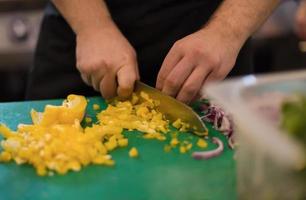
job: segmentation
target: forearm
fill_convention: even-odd
[[[231,40],[240,41],[242,45],[248,37],[254,33],[259,27],[268,17],[281,0],[224,0],[222,4],[211,18],[209,22],[205,27],[206,28],[215,30],[223,36]]]
[[[109,25],[113,25],[112,19],[105,3],[103,0],[86,0],[88,1],[80,0],[51,0],[57,8],[68,22],[76,34],[85,31],[95,30]]]

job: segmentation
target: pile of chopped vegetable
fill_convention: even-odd
[[[166,140],[167,133],[171,138],[170,143],[165,145],[164,150],[167,152],[174,148],[179,148],[180,153],[185,153],[191,150],[193,145],[189,140],[179,141],[177,136],[177,132],[170,131],[169,126],[169,121],[165,119],[162,113],[156,110],[158,103],[150,98],[147,94],[142,92],[140,95],[133,94],[129,100],[123,101],[115,100],[109,104],[106,109],[97,114],[98,122],[88,126],[82,127],[81,123],[83,119],[88,123],[92,122],[92,118],[84,117],[87,105],[87,101],[85,97],[76,95],[69,95],[61,106],[46,105],[44,112],[31,111],[32,124],[19,124],[17,130],[13,131],[4,125],[0,125],[0,133],[5,138],[1,142],[0,162],[8,162],[12,160],[19,164],[29,164],[34,166],[38,175],[53,175],[54,173],[65,174],[69,171],[79,171],[82,167],[92,164],[111,166],[115,163],[110,154],[116,148],[128,146],[128,139],[123,135],[123,130],[137,130],[143,132],[143,138],[148,139],[156,139],[162,141]],[[172,125],[181,131],[186,130],[189,125],[178,119]],[[139,152],[135,147],[131,147],[128,155],[132,158],[139,157]],[[197,141],[197,146],[201,148],[206,148],[207,144],[205,140],[201,138]],[[98,104],[92,107],[96,111],[100,109]]]

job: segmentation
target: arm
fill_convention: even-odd
[[[303,0],[301,1],[296,14],[296,30],[297,34],[302,40],[306,41],[306,0]]]
[[[128,96],[132,93],[135,80],[139,78],[135,51],[133,48],[122,34],[113,21],[105,3],[101,0],[90,0],[86,1],[82,0],[52,0],[55,5],[65,18],[72,28],[76,35],[76,59],[77,67],[83,80],[89,85],[93,86],[95,90],[100,91],[103,97],[110,98],[118,95],[124,97]]]
[[[197,96],[202,86],[210,82],[224,79],[231,70],[235,63],[238,54],[242,46],[247,39],[265,20],[277,5],[279,0],[225,0],[217,10],[206,25],[198,31],[176,42],[173,46],[164,60],[157,79],[157,88],[161,90],[167,94],[175,97],[179,100],[188,103]],[[180,76],[180,79],[175,78]]]

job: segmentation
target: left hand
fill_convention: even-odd
[[[238,54],[243,42],[238,39],[238,37],[232,37],[228,34],[222,33],[222,30],[212,30],[208,28],[204,28],[177,41],[173,46],[164,60],[158,75],[157,80],[156,87],[163,92],[178,99],[178,100],[188,104],[197,97],[202,86],[210,82],[224,79],[234,66]]]

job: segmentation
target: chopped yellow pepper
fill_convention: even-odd
[[[171,151],[171,146],[169,145],[165,145],[164,147],[164,151],[168,153],[169,152]]]
[[[137,130],[144,133],[143,138],[162,140],[166,140],[166,134],[169,130],[169,121],[164,118],[163,114],[156,110],[156,106],[160,103],[150,98],[148,94],[141,92],[139,96],[133,94],[130,100],[123,101],[115,100],[104,110],[97,114],[98,123],[91,126],[83,128],[80,123],[84,117],[87,101],[85,97],[76,95],[69,95],[65,101],[60,106],[46,105],[44,112],[31,111],[31,116],[33,124],[19,124],[16,132],[12,131],[4,125],[0,125],[0,134],[4,136],[4,140],[1,141],[0,162],[7,162],[12,160],[19,164],[27,163],[34,166],[38,175],[42,176],[49,175],[53,175],[55,171],[60,174],[65,174],[69,171],[79,171],[83,167],[90,164],[112,166],[116,163],[112,159],[109,153],[118,147],[124,147],[128,146],[128,140],[122,133],[124,129],[129,130]],[[187,130],[190,126],[179,119],[173,123],[173,126],[180,130]],[[164,150],[167,152],[180,143],[177,138],[175,133],[169,145],[164,146]],[[183,143],[180,147],[180,152],[185,153],[192,148],[192,144]],[[129,150],[129,157],[138,157],[138,150],[134,147]],[[206,140],[198,140],[197,146],[207,146]],[[93,110],[99,110],[100,106],[94,103]],[[85,122],[90,123],[93,119],[86,117]]]
[[[207,146],[207,142],[203,139],[200,138],[199,140],[198,138],[197,145],[198,146],[201,148],[206,148]]]
[[[129,152],[129,156],[133,158],[138,157],[138,150],[134,147],[132,147]]]
[[[128,139],[124,138],[125,139],[119,139],[118,141],[118,145],[121,147],[126,147],[128,144]]]
[[[187,150],[185,146],[183,145],[181,145],[179,150],[181,151],[179,152],[183,154],[187,152]]]
[[[85,122],[87,123],[91,123],[92,122],[92,118],[88,117],[85,117]]]
[[[176,138],[172,138],[170,142],[170,145],[173,147],[177,146],[179,143],[178,139]]]
[[[78,171],[83,167],[91,163],[95,164],[110,165],[114,164],[107,152],[115,147],[110,148],[105,144],[117,144],[115,139],[121,137],[113,134],[121,134],[122,129],[114,131],[110,131],[112,127],[95,125],[92,127],[82,128],[80,122],[83,118],[87,104],[85,97],[76,95],[69,95],[61,106],[55,106],[47,105],[44,112],[40,113],[33,110],[31,113],[33,124],[28,125],[20,124],[16,132],[12,131],[4,125],[0,125],[0,133],[5,137],[1,144],[3,150],[0,154],[0,162],[6,162],[12,159],[18,164],[28,163],[34,166],[38,175],[44,176],[50,174],[54,171],[60,174],[66,174],[69,170]]]
[[[100,110],[100,106],[97,104],[93,104],[93,110],[98,111],[96,110]]]

